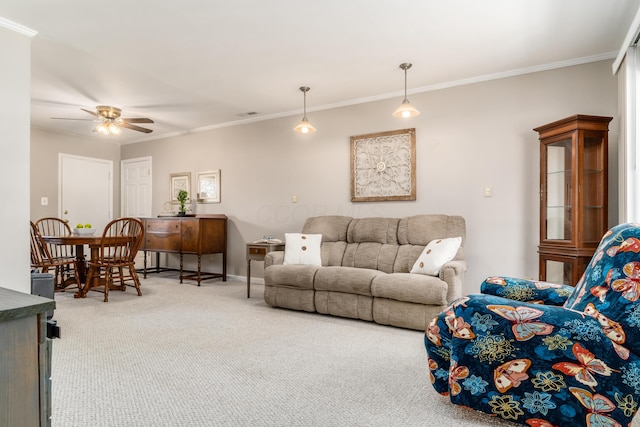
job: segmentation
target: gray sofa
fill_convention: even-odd
[[[284,251],[269,252],[265,258],[265,302],[272,306],[371,321],[381,324],[425,331],[427,323],[455,299],[461,296],[466,263],[464,259],[465,221],[461,216],[433,215],[418,215],[404,218],[355,218],[344,216],[320,216],[307,219],[301,232],[305,234],[322,234],[321,253],[322,266],[293,264],[284,264]],[[460,236],[463,242],[454,259],[441,268],[438,276],[410,273],[413,266],[429,241]]]

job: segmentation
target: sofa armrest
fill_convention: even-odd
[[[456,299],[460,298],[462,295],[462,287],[464,279],[464,274],[467,269],[467,262],[460,260],[454,260],[443,265],[439,273],[439,278],[447,283],[447,302],[450,303]]]
[[[518,278],[499,276],[492,276],[484,280],[481,285],[481,293],[485,294],[498,296],[512,300],[523,301],[541,304],[559,306],[563,305],[574,289],[572,286]]]
[[[273,252],[269,252],[265,255],[264,262],[264,268],[266,269],[268,266],[273,265],[282,265],[284,261],[284,251],[271,251]]]

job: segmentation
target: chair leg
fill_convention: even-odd
[[[104,302],[108,302],[108,297],[110,285],[112,281],[112,272],[111,267],[107,267],[105,268],[105,272],[104,297]]]
[[[134,285],[137,291],[138,296],[142,295],[140,287],[140,283],[139,278],[135,269],[133,266],[129,266],[129,271],[134,283]]]
[[[78,292],[81,292],[82,290],[82,284],[81,284],[78,272],[79,271],[78,266],[78,262],[77,260],[74,264],[73,278],[76,286],[78,290]],[[71,275],[71,270],[70,273]]]
[[[121,286],[120,285],[120,290],[124,292],[125,290],[126,292],[125,277],[123,271],[123,267],[119,266],[121,267],[118,267],[119,278]]]

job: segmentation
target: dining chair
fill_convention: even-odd
[[[86,283],[82,296],[85,297],[89,290],[104,292],[104,302],[108,302],[109,289],[115,289],[126,290],[127,286],[135,287],[138,296],[141,296],[140,282],[134,266],[134,259],[141,244],[144,233],[142,222],[135,218],[124,217],[116,219],[107,224],[102,235],[97,257],[90,260]],[[114,284],[114,277],[119,280],[120,285]]]
[[[63,255],[57,252],[55,257],[49,250],[50,245],[45,243],[41,233],[35,223],[30,222],[31,238],[31,267],[37,269],[42,273],[47,273],[50,269],[54,270],[55,291],[65,291],[67,288],[74,287],[80,290],[82,289],[78,273],[79,265],[79,261],[73,254],[69,255]]]
[[[36,220],[35,225],[42,236],[64,236],[71,235],[72,232],[68,222],[56,217],[47,217]],[[75,257],[75,249],[73,245],[65,245],[50,243],[45,243],[48,249],[49,253],[53,259],[66,259]],[[72,274],[76,274],[67,266],[56,269],[55,280],[55,289],[59,291],[64,291],[68,285],[72,283],[70,279]]]

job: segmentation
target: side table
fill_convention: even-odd
[[[284,250],[285,246],[284,243],[262,243],[249,243],[246,245],[247,249],[247,298],[250,298],[250,268],[252,260],[259,261],[264,261],[265,256],[268,252],[275,251]]]

